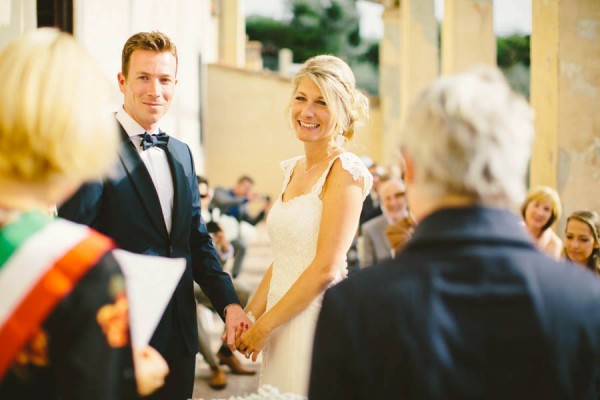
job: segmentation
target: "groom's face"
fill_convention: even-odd
[[[172,101],[176,85],[176,74],[177,62],[175,56],[169,52],[159,52],[144,50],[134,50],[129,61],[128,77],[120,73],[118,77],[120,90],[124,95],[124,109],[130,116],[148,132],[154,131],[159,121],[169,109]]]

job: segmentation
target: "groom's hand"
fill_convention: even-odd
[[[233,353],[236,349],[235,344],[238,335],[253,324],[248,318],[242,307],[238,304],[232,304],[227,306],[225,312],[225,323],[226,327],[224,335],[224,340],[226,340],[228,346]]]

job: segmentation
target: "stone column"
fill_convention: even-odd
[[[5,47],[9,43],[16,38],[27,31],[36,29],[37,25],[36,0],[7,1],[0,1],[0,49]]]
[[[434,13],[434,0],[405,0],[401,2],[402,12],[402,20],[401,71],[401,119],[405,118],[407,112],[416,97],[420,92],[438,77],[438,28]]]
[[[496,40],[493,28],[493,0],[445,0],[441,42],[442,52],[442,74],[451,74],[461,72],[476,64],[496,65]]]
[[[245,66],[246,35],[245,30],[244,0],[222,0],[221,5],[221,15],[219,31],[219,61],[225,64],[241,68]]]
[[[570,212],[581,209],[600,211],[600,114],[597,109],[600,98],[600,2],[596,0],[581,0],[560,2],[545,0],[532,0],[531,69],[531,102],[535,112],[535,126],[536,134],[531,161],[530,178],[531,185],[545,184],[556,188],[561,196],[565,216],[559,221],[558,234],[562,233],[565,218]]]
[[[381,109],[383,124],[383,129],[380,158],[375,160],[381,163],[385,164],[393,162],[398,150],[397,144],[400,132],[401,122],[400,116],[401,112],[401,40],[402,36],[401,27],[401,10],[399,7],[391,8],[386,8],[382,15],[383,25],[383,36],[380,43],[380,91]]]
[[[262,43],[258,41],[249,41],[246,43],[245,56],[245,68],[249,70],[257,71],[261,71],[263,69],[262,48]]]
[[[286,76],[293,76],[292,68],[293,58],[293,54],[292,50],[285,48],[281,48],[278,53],[278,66],[279,74]]]
[[[381,107],[383,119],[383,130],[381,162],[385,164],[395,162],[398,152],[398,141],[400,134],[402,120],[418,93],[434,80],[438,74],[438,55],[437,24],[434,14],[434,0],[404,0],[398,5],[388,5],[383,13],[384,33],[380,46],[380,89]]]

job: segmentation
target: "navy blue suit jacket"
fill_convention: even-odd
[[[174,195],[171,233],[167,231],[157,193],[148,171],[137,150],[121,127],[122,142],[119,155],[119,161],[104,180],[86,184],[71,198],[59,208],[59,215],[64,218],[88,225],[112,238],[120,248],[139,254],[154,255],[176,258],[183,257],[187,262],[185,272],[176,289],[173,297],[150,343],[159,351],[165,347],[171,325],[178,323],[188,349],[195,354],[198,350],[196,315],[196,304],[193,291],[193,280],[197,282],[211,301],[215,309],[223,318],[223,310],[228,304],[239,303],[229,275],[223,271],[204,222],[200,214],[200,200],[192,155],[187,145],[170,136],[166,151],[173,179]]]
[[[326,292],[316,331],[309,399],[573,399],[596,398],[600,369],[600,280],[588,271],[571,263],[554,261],[537,250],[513,213],[505,210],[479,207],[439,210],[423,220],[404,250],[394,260],[362,271]]]

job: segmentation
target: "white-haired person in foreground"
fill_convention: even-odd
[[[487,67],[440,78],[419,97],[408,117],[401,136],[401,148],[406,161],[406,187],[411,210],[418,223],[412,238],[394,260],[362,271],[326,292],[316,331],[309,395],[310,399],[443,399],[466,398],[493,399],[573,399],[596,398],[600,368],[600,283],[590,272],[553,259],[539,252],[523,228],[515,206],[521,202],[533,133],[531,110],[525,100],[513,93],[499,71]]]
[[[83,181],[104,173],[113,161],[118,141],[115,123],[109,113],[98,112],[108,106],[109,86],[93,59],[78,45],[73,37],[57,30],[45,28],[28,33],[9,44],[0,54],[0,162],[0,344],[0,399],[132,399],[149,394],[161,386],[168,371],[167,364],[153,347],[132,350],[129,326],[128,300],[122,272],[111,251],[115,245],[110,239],[86,227],[49,216],[48,210],[71,194]]]

